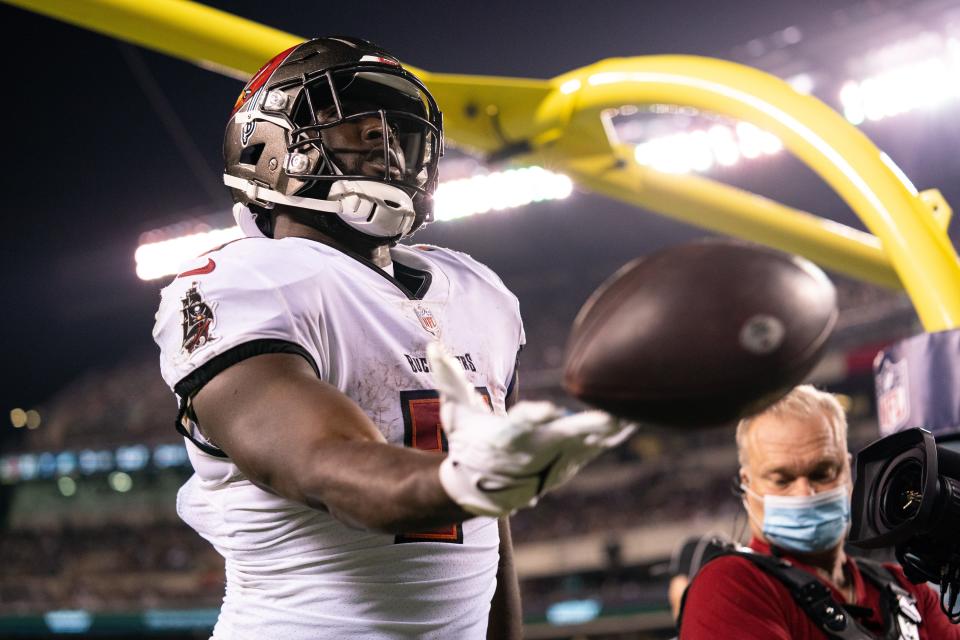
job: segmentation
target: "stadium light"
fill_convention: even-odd
[[[137,276],[144,280],[151,280],[176,273],[178,266],[188,260],[224,243],[243,237],[241,230],[236,225],[226,228],[214,228],[156,242],[150,242],[140,245],[135,252],[136,270]]]
[[[76,494],[77,488],[75,480],[67,476],[65,476],[58,478],[57,485],[60,492],[64,497],[70,497]]]
[[[848,67],[861,76],[861,80],[851,80],[842,85],[839,94],[841,109],[847,120],[855,125],[880,120],[922,108],[932,109],[960,98],[960,37],[925,31],[916,36],[867,53],[860,58],[849,61]],[[733,166],[740,162],[778,153],[783,143],[775,136],[743,121],[734,125],[697,123],[689,120],[697,114],[693,109],[680,131],[643,140],[635,148],[635,159],[640,164],[662,172],[679,174],[709,171],[717,166]],[[818,83],[812,73],[797,73],[786,80],[798,93],[811,94]],[[592,86],[628,80],[630,74],[607,72],[595,74],[587,80]],[[626,137],[643,137],[645,123],[641,121],[630,129],[627,124],[623,128]],[[654,114],[683,114],[683,109],[662,106],[649,109]],[[634,116],[638,109],[621,108],[615,113],[619,116]]]
[[[36,410],[32,409],[27,411],[26,412],[26,427],[31,430],[35,429],[39,427],[42,421],[40,413]]]
[[[746,122],[738,122],[734,127],[718,124],[705,129],[699,129],[653,138],[636,146],[635,158],[638,163],[662,172],[673,173],[706,172],[716,165],[732,167],[742,159],[754,159],[764,155],[776,155],[783,147],[781,141],[774,135]]]
[[[111,473],[108,482],[118,491],[124,491],[123,486],[132,486],[132,474],[148,468],[163,470],[173,468],[190,468],[188,452],[182,443],[156,445],[152,450],[145,444],[124,445],[114,450],[84,450],[79,452],[69,451],[15,454],[0,456],[0,484],[13,484],[37,479],[46,480],[58,478],[58,486],[68,486],[76,481],[71,477],[77,472],[82,476]],[[69,478],[60,483],[59,478]],[[111,475],[120,471],[122,475]]]
[[[807,73],[799,73],[787,79],[787,82],[799,93],[807,95],[811,95],[815,87],[815,82],[812,76]]]
[[[16,408],[10,411],[10,419],[11,423],[14,428],[23,428],[27,423],[27,412],[20,408]]]
[[[922,57],[892,65],[886,70],[857,81],[853,80],[842,85],[839,96],[844,115],[852,124],[859,125],[866,121],[877,121],[919,109],[932,109],[960,98],[960,41],[956,38],[949,38],[937,48],[931,45],[931,38],[927,36]],[[891,47],[892,51],[903,53],[903,46]],[[880,59],[886,61],[891,57],[885,54]],[[932,48],[940,51],[931,52]]]
[[[553,625],[565,625],[582,624],[597,618],[602,608],[602,603],[596,599],[585,599],[583,600],[570,600],[558,602],[550,606],[546,613],[547,621]]]
[[[125,493],[131,490],[133,485],[133,481],[130,475],[122,471],[114,471],[109,474],[108,479],[108,483],[113,490],[120,493]]]
[[[48,611],[43,614],[43,620],[50,631],[57,634],[84,634],[92,627],[94,618],[93,614],[85,610],[60,610]]]
[[[478,214],[524,206],[535,202],[568,198],[573,190],[573,182],[566,176],[551,172],[539,167],[532,166],[441,182],[434,196],[435,206],[434,216],[437,221],[448,221]],[[177,273],[177,269],[186,261],[227,242],[243,237],[239,227],[215,228],[209,225],[190,225],[188,234],[158,230],[143,234],[134,256],[137,276],[143,280],[152,280]],[[181,230],[185,225],[174,225],[175,230]]]
[[[568,177],[535,166],[442,182],[438,187],[434,197],[435,209],[434,213],[436,221],[448,221],[472,215],[524,206],[538,201],[565,199],[572,193],[573,183]]]
[[[55,460],[56,464],[55,468],[57,474],[66,475],[74,472],[78,464],[77,456],[73,452],[65,451],[57,454]]]

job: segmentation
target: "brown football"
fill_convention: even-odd
[[[704,426],[722,424],[756,412],[776,401],[810,372],[823,352],[838,317],[835,288],[822,270],[807,260],[763,247],[731,240],[709,240],[677,246],[628,263],[603,284],[586,302],[574,322],[566,353],[564,386],[572,395],[589,404],[630,420],[672,426]]]

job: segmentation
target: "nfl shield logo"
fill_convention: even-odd
[[[882,435],[889,435],[899,430],[906,425],[910,414],[910,408],[906,358],[897,363],[884,358],[876,375],[879,427]]]
[[[435,337],[437,337],[439,330],[439,324],[431,311],[423,306],[416,306],[414,310],[421,324],[426,331]]]

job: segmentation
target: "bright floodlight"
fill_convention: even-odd
[[[845,117],[857,126],[867,120],[876,121],[919,109],[930,109],[960,98],[960,84],[956,81],[960,72],[960,40],[952,38],[947,41],[942,53],[894,66],[886,71],[859,81],[846,82],[841,89],[839,97]]]
[[[244,237],[238,226],[216,229],[144,244],[140,245],[135,252],[136,270],[137,276],[144,280],[150,280],[174,274],[182,263],[224,243]]]
[[[133,484],[132,476],[122,471],[114,471],[109,474],[108,479],[108,483],[111,487],[111,488],[120,493],[126,493],[132,488]]]
[[[782,144],[776,136],[749,123],[739,121],[734,128],[719,124],[708,129],[677,133],[651,139],[638,145],[635,150],[635,158],[638,163],[662,172],[678,174],[709,171],[714,165],[731,166],[743,159],[753,159],[765,155],[772,155],[782,150]]]
[[[708,134],[712,151],[718,163],[724,166],[731,166],[737,163],[740,158],[740,152],[732,130],[728,127],[720,125],[715,125],[709,129]]]
[[[437,221],[452,220],[471,215],[524,206],[534,202],[567,198],[572,192],[574,183],[566,176],[533,166],[442,182],[438,187],[434,197],[434,214]],[[184,262],[229,241],[242,237],[242,233],[236,225],[228,228],[212,229],[162,240],[145,242],[138,247],[135,254],[137,276],[144,280],[155,279],[174,274]],[[157,233],[144,234],[149,239]]]
[[[27,425],[28,418],[27,416],[27,412],[20,408],[16,408],[10,411],[10,420],[14,428],[21,428]]]
[[[787,79],[788,84],[799,93],[807,95],[812,94],[815,84],[813,77],[809,74],[805,73],[799,73]]]
[[[573,187],[572,182],[568,177],[550,172],[539,167],[528,167],[444,182],[439,185],[434,196],[435,219],[439,221],[451,220],[471,215],[523,206],[538,201],[564,199],[570,195]]]
[[[74,479],[68,476],[58,477],[57,484],[62,495],[66,497],[71,497],[76,493],[77,489],[76,483]]]
[[[27,428],[32,430],[36,429],[40,426],[42,421],[41,416],[37,410],[31,409],[26,412],[26,424]]]

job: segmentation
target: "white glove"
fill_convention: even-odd
[[[519,402],[503,416],[495,415],[467,380],[461,366],[436,342],[428,345],[427,354],[430,369],[441,398],[440,415],[449,446],[448,456],[440,466],[440,479],[445,492],[464,509],[478,515],[498,517],[535,504],[540,496],[566,482],[583,466],[606,450],[619,444],[632,434],[636,427],[598,410],[568,415],[550,402]]]

